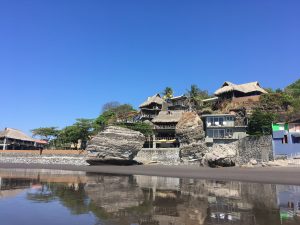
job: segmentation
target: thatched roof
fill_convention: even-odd
[[[175,123],[179,122],[180,119],[184,111],[182,110],[175,110],[173,111],[163,111],[159,112],[159,114],[151,121],[154,123]]]
[[[10,128],[5,128],[5,130],[0,132],[0,138],[5,138],[3,137],[7,138],[19,140],[35,142],[36,140],[30,137],[21,131],[16,129]]]
[[[158,94],[155,95],[151,97],[147,97],[149,98],[143,103],[139,106],[140,108],[148,106],[152,104],[153,103],[157,103],[155,104],[162,105],[165,101],[161,98],[162,97]]]
[[[252,82],[243,84],[239,84],[239,85],[231,83],[226,81],[222,86],[221,88],[214,92],[216,93],[213,94],[218,95],[228,92],[237,91],[244,93],[258,92],[263,93],[267,93],[264,89],[260,87],[259,83],[256,81],[257,82]]]

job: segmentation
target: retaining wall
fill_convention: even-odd
[[[272,137],[271,135],[267,135],[265,136],[249,136],[239,140],[238,142],[237,149],[237,163],[240,164],[248,163],[251,159],[255,159],[259,162],[266,162],[274,159],[273,154],[272,141]]]
[[[157,162],[161,164],[179,164],[180,162],[180,149],[178,148],[158,148],[154,149],[148,148],[144,148],[140,151],[139,151],[137,155],[134,159],[135,160],[141,162],[146,163],[153,162],[151,161]]]

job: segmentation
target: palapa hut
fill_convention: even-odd
[[[162,111],[151,121],[154,125],[154,127],[153,148],[170,148],[179,147],[179,142],[175,135],[175,130],[176,126],[180,119],[184,111],[182,110],[176,110],[172,111],[168,110],[169,111]]]
[[[140,110],[140,118],[142,121],[145,120],[150,120],[150,121],[159,114],[159,112],[165,108],[166,108],[166,103],[164,99],[158,94],[155,95],[151,97],[147,97],[149,98],[143,103],[139,106]]]
[[[168,109],[171,110],[185,110],[185,111],[189,110],[190,103],[188,97],[184,95],[180,95],[182,96],[177,96],[167,99],[166,100],[168,104]]]
[[[16,129],[10,128],[5,128],[4,130],[0,132],[0,145],[2,148],[2,150],[27,150],[42,149],[47,143],[46,141],[33,139],[21,131]]]
[[[253,101],[258,100],[260,95],[266,93],[267,93],[264,89],[260,87],[260,85],[257,81],[243,84],[236,84],[226,81],[222,86],[222,87],[215,91],[214,95],[221,99],[228,99],[243,98],[247,98],[248,100],[252,99]]]

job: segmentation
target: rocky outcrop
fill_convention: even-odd
[[[101,132],[92,139],[87,147],[88,155],[87,163],[92,164],[122,164],[126,165],[138,163],[133,159],[142,148],[145,138],[142,133],[125,128],[114,126],[110,126]]]
[[[203,127],[203,123],[199,116],[194,112],[186,112],[184,113],[183,113],[181,118],[177,124],[176,129],[176,134],[182,144],[191,144],[197,142],[205,138],[205,133]]]
[[[214,144],[211,148],[208,153],[206,153],[202,160],[202,165],[212,167],[224,167],[235,166],[237,155],[237,148],[238,142],[231,142],[233,143],[221,144]]]
[[[203,123],[199,116],[194,112],[185,112],[182,116],[176,127],[176,135],[180,142],[180,148],[181,160],[184,162],[190,162],[199,161],[203,156],[208,149],[204,141],[205,137],[205,133],[203,127]]]

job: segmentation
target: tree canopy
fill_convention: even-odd
[[[191,85],[191,86],[189,90],[188,89],[186,95],[190,98],[191,104],[197,109],[199,109],[202,105],[202,100],[207,98],[209,97],[208,93],[209,92],[205,90],[201,90],[196,84],[195,84]]]
[[[249,119],[248,130],[248,134],[253,135],[268,135],[272,133],[272,124],[276,118],[276,115],[270,112],[266,112],[259,110],[257,110],[253,112]]]
[[[166,87],[163,92],[162,95],[163,93],[163,98],[168,99],[168,98],[172,98],[174,93],[172,88],[170,87]]]
[[[39,127],[41,128],[32,129],[31,131],[34,137],[38,136],[42,139],[49,141],[51,139],[56,138],[59,133],[59,131],[57,127]]]

